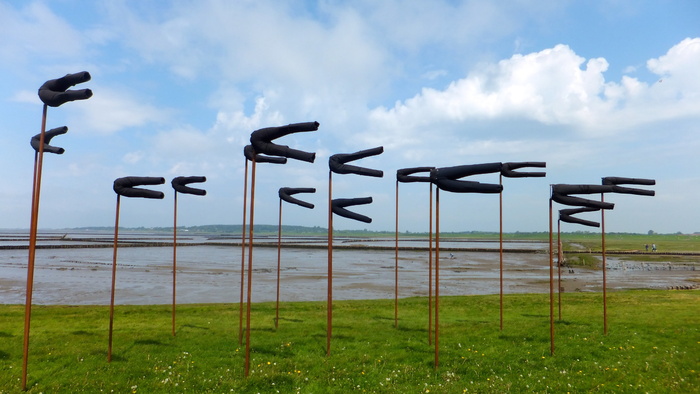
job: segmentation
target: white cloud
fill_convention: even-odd
[[[390,108],[378,107],[369,114],[375,129],[365,138],[369,141],[397,146],[412,145],[420,142],[425,129],[454,129],[469,123],[486,119],[495,121],[516,118],[535,121],[543,125],[565,125],[582,132],[594,135],[627,129],[640,124],[678,116],[697,116],[700,103],[700,83],[696,77],[697,69],[700,65],[700,39],[687,39],[675,46],[664,56],[649,61],[650,70],[662,76],[664,82],[651,86],[625,75],[620,83],[606,82],[604,76],[609,64],[604,58],[585,59],[577,55],[567,45],[560,45],[534,53],[513,56],[496,64],[485,65],[465,78],[455,81],[443,90],[425,88],[421,93]]]
[[[84,87],[92,89],[94,93],[92,97],[75,105],[66,105],[67,109],[70,113],[69,122],[72,128],[81,133],[112,134],[128,128],[160,123],[167,119],[168,111],[143,102],[136,94],[122,90],[91,84]]]
[[[80,33],[64,20],[55,15],[46,5],[41,2],[24,3],[24,8],[16,9],[4,3],[0,3],[0,51],[0,65],[23,64],[31,59],[45,59],[70,58],[80,57],[84,52],[85,47],[83,37]]]

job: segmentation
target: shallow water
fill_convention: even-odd
[[[36,253],[33,304],[109,305],[113,247],[98,248],[38,249]],[[239,302],[241,289],[241,247],[233,245],[235,239],[229,239],[230,245],[201,245],[203,238],[188,238],[194,246],[178,246],[177,251],[177,303]],[[173,272],[173,247],[122,247],[118,249],[115,300],[117,304],[168,304],[172,302]],[[337,300],[350,299],[389,299],[395,296],[395,254],[393,250],[356,250],[334,249],[333,254],[333,298]],[[440,295],[499,294],[499,244],[491,242],[495,252],[452,251],[440,253]],[[326,301],[328,286],[328,252],[324,249],[283,247],[281,254],[280,291],[282,301]],[[656,288],[692,285],[691,279],[700,279],[700,271],[691,270],[692,265],[651,264],[617,260],[608,256],[607,289]],[[549,259],[545,243],[526,243],[542,253],[504,253],[504,294],[549,292]],[[0,303],[7,304],[25,303],[28,250],[14,250],[0,250]],[[428,296],[428,251],[400,250],[398,263],[399,297]],[[255,247],[253,255],[252,302],[272,301],[276,299],[277,271],[277,248]],[[572,273],[562,267],[562,286],[565,291],[599,291],[602,286],[602,271],[577,269]],[[473,243],[453,242],[465,248],[474,248]],[[66,241],[46,240],[39,244],[60,243]],[[128,235],[124,238],[143,239],[143,235]],[[148,237],[167,242],[168,236]],[[0,245],[16,241],[0,240]],[[107,241],[110,235],[101,234]]]

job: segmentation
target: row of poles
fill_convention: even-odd
[[[395,293],[394,326],[398,328],[399,270],[398,228],[399,224],[399,183],[429,183],[428,343],[435,349],[435,368],[439,367],[439,354],[440,192],[499,194],[499,239],[500,329],[503,329],[503,178],[546,177],[546,172],[521,172],[516,170],[527,167],[546,168],[545,162],[524,162],[506,163],[496,162],[439,168],[431,167],[416,167],[397,170],[396,179]],[[275,139],[294,133],[318,130],[319,122],[307,122],[256,130],[251,135],[251,144],[244,148],[245,161],[239,314],[239,344],[243,343],[245,331],[245,376],[249,376],[253,258],[255,184],[257,163],[285,164],[288,158],[313,163],[316,154],[273,143]],[[57,107],[69,101],[83,100],[93,96],[90,89],[70,90],[73,85],[91,80],[88,72],[81,72],[46,82],[38,91],[43,104],[41,132],[30,140],[35,153],[24,337],[24,352],[22,374],[22,390],[26,390],[33,281],[43,152],[62,154],[65,150],[48,145],[53,137],[67,132],[66,126],[46,131],[47,106]],[[606,276],[604,210],[613,208],[614,204],[603,201],[604,193],[654,195],[654,191],[618,186],[624,184],[655,185],[655,180],[634,178],[606,177],[601,185],[551,185],[549,237],[550,265],[550,327],[551,353],[554,354],[554,304],[552,202],[579,207],[560,211],[559,221],[598,227],[598,223],[574,217],[578,213],[601,210],[603,269],[604,329],[607,335]],[[370,224],[373,219],[347,209],[347,207],[372,203],[372,197],[348,198],[333,198],[332,182],[334,173],[383,178],[383,171],[347,164],[350,162],[383,153],[383,146],[352,153],[332,155],[329,159],[328,194],[328,256],[327,329],[326,356],[331,354],[333,307],[333,214]],[[163,192],[141,188],[136,186],[164,184],[166,179],[159,177],[125,177],[115,180],[113,189],[117,195],[110,307],[108,362],[112,361],[112,348],[120,204],[121,196],[163,200]],[[203,176],[175,177],[170,184],[174,189],[172,335],[176,333],[177,213],[177,194],[206,195],[205,190],[187,186],[188,184],[206,182]],[[284,187],[279,189],[280,203],[279,207],[277,265],[277,290],[275,328],[279,324],[282,212],[282,201],[313,209],[314,205],[291,196],[300,193],[315,193],[315,188],[296,188]],[[461,178],[490,173],[499,173],[499,184],[492,184],[465,180]],[[600,193],[601,201],[585,199],[574,195]],[[247,181],[249,162],[251,163],[251,181]],[[433,222],[435,226],[435,247],[433,250]],[[435,206],[433,210],[433,185],[435,185]],[[561,294],[559,300],[559,317],[561,320]],[[417,173],[429,173],[418,177]],[[560,228],[558,224],[558,246]]]

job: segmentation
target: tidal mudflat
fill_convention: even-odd
[[[39,245],[53,245],[36,251],[33,304],[109,305],[113,251],[111,235],[104,234],[50,234],[40,238]],[[237,237],[213,237],[192,235],[178,240],[177,257],[177,303],[237,303],[240,297],[242,251]],[[115,300],[117,304],[168,304],[172,302],[173,248],[166,245],[173,240],[162,234],[124,234],[119,244],[143,244],[138,247],[119,246],[118,250]],[[395,256],[393,240],[360,240],[340,237],[333,252],[333,296],[335,300],[356,299],[389,299],[395,296]],[[440,295],[499,294],[499,242],[449,242],[441,242],[440,265]],[[328,255],[324,238],[297,238],[284,238],[281,252],[280,289],[281,301],[318,301],[327,299]],[[609,290],[628,289],[660,289],[696,286],[700,277],[699,263],[644,262],[608,256],[607,286]],[[549,265],[548,244],[539,242],[507,242],[505,248],[503,267],[504,294],[549,292]],[[25,300],[28,250],[21,247],[28,242],[19,235],[3,234],[0,240],[0,252],[0,304],[22,304]],[[428,296],[428,256],[427,241],[401,239],[398,265],[399,297]],[[253,253],[252,302],[274,301],[276,297],[277,270],[276,238],[258,238]],[[600,291],[602,287],[602,271],[582,268],[562,268],[562,291]],[[345,249],[350,245],[358,248]]]

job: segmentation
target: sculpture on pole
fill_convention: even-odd
[[[277,277],[276,300],[276,305],[275,328],[278,329],[279,319],[280,287],[281,255],[282,216],[282,200],[292,204],[298,205],[305,208],[313,209],[315,205],[292,197],[292,195],[300,193],[316,193],[316,188],[299,188],[283,187],[279,189],[278,194],[280,199],[279,206],[278,234],[277,255]]]
[[[554,279],[553,256],[553,202],[557,202],[564,205],[574,206],[596,210],[613,209],[615,204],[573,196],[579,194],[592,194],[612,192],[613,190],[612,186],[600,185],[555,184],[551,186],[551,195],[549,201],[549,261],[550,283],[550,353],[553,355],[555,351],[554,308]],[[583,221],[580,219],[571,217],[572,212],[570,212],[563,217],[568,220],[574,219],[576,223],[590,225],[598,224],[590,221]]]
[[[109,331],[108,340],[108,362],[112,361],[113,326],[116,282],[117,253],[118,245],[118,236],[120,209],[120,200],[121,196],[133,198],[160,199],[165,197],[163,192],[135,187],[145,185],[159,185],[165,183],[165,179],[161,177],[146,177],[130,176],[116,179],[113,185],[113,189],[117,195],[113,249],[112,277],[111,284],[110,311]]]
[[[396,179],[395,212],[395,302],[394,315],[395,327],[398,327],[398,308],[399,288],[398,261],[399,239],[399,183],[414,183],[423,182],[428,184],[430,192],[429,201],[429,245],[428,268],[428,281],[429,285],[428,298],[428,340],[429,346],[432,342],[432,184],[430,180],[429,172],[435,167],[415,167],[413,168],[406,168],[397,170]],[[412,175],[420,172],[427,172],[429,176],[422,176]]]
[[[40,99],[43,103],[41,126],[40,133],[32,138],[30,142],[35,151],[34,164],[29,243],[29,249],[25,309],[22,374],[21,385],[24,391],[27,387],[27,380],[29,340],[31,321],[31,311],[33,291],[35,257],[42,172],[44,151],[61,155],[64,151],[63,148],[58,148],[48,145],[53,137],[67,132],[67,127],[56,128],[46,132],[48,106],[57,107],[68,102],[87,99],[91,97],[93,92],[89,89],[68,90],[75,85],[89,81],[91,77],[89,73],[85,71],[47,81],[39,88],[38,93]]]
[[[572,216],[584,212],[592,212],[599,211],[599,208],[585,207],[579,208],[563,209],[559,210],[559,219],[557,222],[557,253],[558,257],[557,266],[557,273],[558,277],[557,281],[558,309],[559,320],[562,321],[562,301],[561,270],[563,260],[563,250],[561,238],[561,222],[577,224],[593,227],[600,227],[600,223]]]
[[[244,292],[245,266],[246,234],[247,200],[248,188],[248,162],[279,164],[286,164],[288,158],[282,157],[268,156],[256,153],[252,145],[246,145],[243,151],[245,160],[244,171],[243,205],[242,222],[241,258],[240,281],[239,325],[239,345],[243,345],[243,314]]]
[[[655,192],[651,190],[618,186],[623,184],[642,185],[656,185],[655,180],[651,179],[616,177],[605,177],[601,179],[603,185],[611,185],[613,188],[613,193],[628,194],[647,196],[654,196]],[[603,277],[603,284],[604,334],[607,335],[608,331],[607,306],[607,268],[606,255],[605,232],[605,216],[604,209],[601,213],[601,235],[602,255]],[[601,192],[601,201],[604,201],[604,194]]]
[[[272,140],[294,133],[312,131],[316,131],[319,126],[319,122],[305,122],[303,123],[297,123],[284,126],[263,128],[256,130],[251,133],[250,141],[253,148],[252,170],[251,175],[250,210],[249,241],[248,245],[247,290],[246,328],[245,376],[249,376],[250,356],[250,320],[252,285],[253,244],[254,234],[254,210],[255,188],[256,162],[257,154],[273,156],[279,156],[283,158],[290,158],[302,161],[313,163],[315,159],[315,153],[292,149],[287,146],[275,144]],[[271,160],[274,162],[279,162],[279,160]]]
[[[513,178],[536,177],[545,177],[547,172],[524,172],[516,171],[514,170],[527,167],[542,168],[546,168],[546,162],[507,162],[502,164],[501,173],[499,177],[499,185],[503,184],[502,177]],[[499,193],[499,284],[500,292],[499,301],[500,329],[503,330],[503,296],[504,292],[503,285],[503,193]]]
[[[367,223],[371,223],[371,218],[345,209],[346,206],[358,205],[372,203],[372,197],[348,199],[332,199],[332,173],[343,174],[354,174],[362,176],[379,177],[383,177],[383,171],[347,164],[348,162],[384,153],[382,146],[347,154],[338,154],[332,155],[329,159],[328,216],[328,278],[327,301],[327,342],[326,355],[330,357],[331,349],[332,327],[332,292],[333,264],[332,260],[333,254],[333,213],[348,218],[361,221]]]
[[[458,193],[480,193],[493,194],[502,192],[503,186],[498,184],[490,184],[473,181],[467,181],[459,179],[467,176],[490,173],[500,172],[502,168],[502,163],[484,163],[486,164],[465,165],[450,167],[435,168],[430,171],[430,176],[431,182],[437,186],[436,194],[435,213],[436,232],[435,241],[435,322],[435,356],[434,367],[437,369],[439,365],[439,249],[439,238],[440,232],[439,227],[440,221],[439,212],[439,191],[441,190]]]
[[[172,335],[176,336],[176,294],[177,272],[177,197],[178,193],[189,194],[201,196],[206,195],[206,191],[202,189],[185,186],[191,183],[201,183],[206,181],[206,177],[202,176],[192,176],[186,177],[180,176],[175,178],[171,181],[171,185],[175,191],[174,196],[174,208],[173,231],[173,281],[172,304]]]

